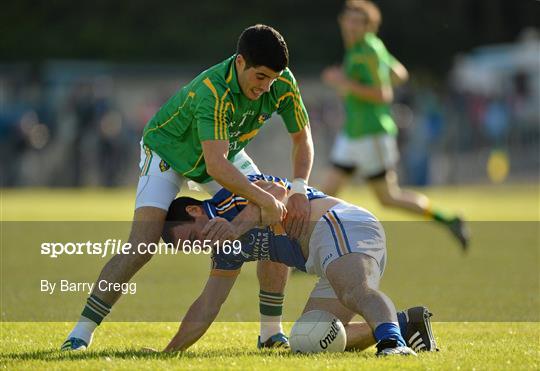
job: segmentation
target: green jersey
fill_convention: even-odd
[[[396,62],[395,58],[390,54],[380,39],[374,33],[367,33],[364,38],[346,51],[344,63],[346,76],[350,79],[369,86],[380,86],[391,85],[390,74],[392,65]],[[397,128],[391,116],[389,104],[383,103],[375,103],[364,100],[352,94],[346,94],[345,101],[346,119],[343,132],[349,137],[354,138],[382,133],[397,134]]]
[[[269,92],[263,93],[259,99],[252,101],[243,95],[237,79],[234,55],[221,63],[214,66],[203,72],[169,99],[158,111],[145,127],[143,134],[143,143],[154,151],[176,171],[186,177],[200,183],[209,182],[211,178],[207,173],[201,142],[208,140],[229,140],[228,160],[230,160],[248,144],[275,111],[282,117],[288,132],[293,133],[302,130],[308,123],[308,116],[300,95],[296,81],[288,67],[272,85]]]

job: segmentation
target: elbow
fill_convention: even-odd
[[[393,102],[394,97],[393,90],[391,87],[386,87],[388,88],[381,89],[379,96],[379,103],[384,103],[389,104]]]
[[[407,70],[405,68],[404,70],[401,77],[401,82],[402,84],[406,83],[409,79],[409,74]]]
[[[220,177],[218,175],[216,178],[216,171],[214,167],[209,165],[210,164],[206,164],[206,171],[209,176],[215,179],[218,178]]]
[[[217,161],[209,161],[207,162],[206,163],[206,170],[207,174],[216,180],[220,179],[221,172],[220,171],[220,166],[215,162]]]

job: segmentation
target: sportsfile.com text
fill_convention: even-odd
[[[133,248],[132,244],[128,242],[124,242],[120,239],[108,239],[103,242],[94,242],[90,241],[82,242],[42,242],[40,251],[41,255],[46,255],[53,259],[63,255],[96,255],[104,257],[108,255],[125,254],[156,254],[173,255],[181,253],[184,254],[211,254],[212,252],[230,254],[240,254],[242,243],[238,240],[210,241],[212,240],[178,240],[176,244],[163,242],[155,243],[140,243]]]

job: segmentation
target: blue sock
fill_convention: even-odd
[[[407,324],[407,319],[406,315],[404,311],[399,311],[398,313],[397,311],[397,316],[401,334],[404,339],[406,338]]]
[[[379,342],[383,340],[396,340],[399,346],[407,346],[401,334],[398,326],[394,323],[389,322],[387,323],[382,323],[375,329],[374,334],[376,341]]]

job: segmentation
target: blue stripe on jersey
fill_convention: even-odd
[[[348,238],[345,230],[343,225],[341,221],[334,210],[331,210],[332,215],[333,214],[337,221],[339,225],[346,243],[346,246],[350,254],[352,252],[350,246]]]
[[[203,208],[204,210],[207,214],[210,219],[212,219],[215,217],[215,213],[214,213],[210,204],[206,201],[204,201],[203,204]]]
[[[337,253],[341,258],[342,254],[339,248],[339,246],[335,232],[335,231],[330,220],[325,216],[327,215],[323,215],[324,220],[326,221],[329,227],[332,234],[336,249]]]
[[[216,210],[221,211],[225,210],[233,204],[239,201],[248,201],[244,198],[239,196],[234,196],[229,202],[222,206],[216,206]]]
[[[208,200],[204,201],[204,209],[209,217],[212,219],[219,215],[229,221],[233,220],[244,207],[247,202],[245,199],[237,195],[234,195],[229,191],[223,188],[215,194],[214,197]],[[248,175],[247,177],[252,183],[261,180],[280,184],[290,189],[292,184],[286,179],[264,174],[256,174],[254,175]],[[323,192],[308,186],[307,193],[308,200],[310,200],[327,197]],[[230,198],[232,199],[225,205],[217,206]]]

